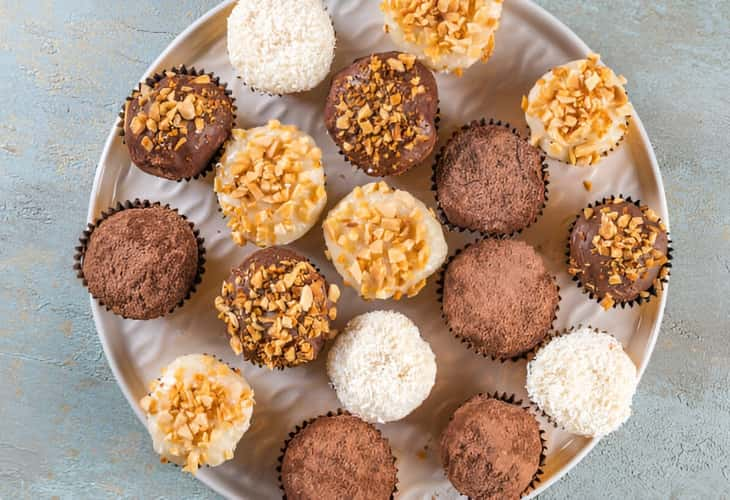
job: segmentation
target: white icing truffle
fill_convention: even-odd
[[[323,224],[328,256],[348,286],[353,286],[364,299],[400,299],[403,295],[414,296],[425,286],[427,278],[441,267],[446,258],[448,249],[441,225],[427,206],[407,192],[390,188],[386,183],[381,181],[357,187],[340,201],[328,214]]]
[[[452,72],[459,74],[480,60],[486,62],[490,57],[495,47],[495,33],[499,27],[503,4],[503,0],[477,0],[468,2],[457,0],[442,0],[429,2],[408,0],[383,0],[380,5],[385,17],[385,27],[395,43],[405,51],[414,55],[433,70],[443,72]]]
[[[624,351],[620,342],[610,335],[585,328],[579,328],[572,332],[555,338],[539,350],[533,360],[528,363],[526,389],[531,400],[560,426],[569,432],[585,436],[601,436],[617,430],[631,416],[631,403],[638,382],[636,366]]]
[[[179,357],[163,370],[161,378],[150,383],[150,393],[139,402],[146,415],[148,430],[152,438],[154,449],[163,459],[184,466],[183,471],[194,473],[203,465],[215,466],[233,458],[235,448],[243,435],[249,427],[254,405],[254,392],[243,377],[227,365],[208,355],[195,354]]]
[[[272,119],[267,125],[247,130],[234,129],[217,166],[214,186],[223,213],[227,217],[233,240],[239,245],[245,245],[248,240],[261,247],[287,244],[301,237],[313,227],[324,209],[327,199],[321,151],[310,136],[291,125],[284,125]]]
[[[584,166],[596,164],[622,140],[628,130],[628,121],[633,111],[624,87],[626,80],[623,76],[618,76],[609,68],[601,64],[597,54],[589,54],[587,59],[576,60],[555,68],[541,77],[533,87],[527,97],[523,97],[522,105],[531,134],[531,143],[539,147],[551,158],[574,165]]]
[[[336,340],[328,356],[327,367],[328,374],[340,401],[345,409],[371,423],[384,423],[404,418],[420,405],[428,396],[435,382],[437,368],[435,357],[428,343],[422,339],[418,327],[407,317],[395,311],[374,311],[353,318]]]
[[[231,64],[244,82],[256,90],[273,94],[287,94],[310,90],[320,83],[327,76],[334,57],[335,43],[334,28],[321,0],[239,0],[228,19],[228,52]]]

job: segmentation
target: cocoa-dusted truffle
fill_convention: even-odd
[[[306,363],[315,359],[328,339],[333,338],[336,332],[330,329],[330,321],[335,319],[337,312],[334,304],[339,297],[339,290],[335,284],[328,289],[324,278],[306,258],[286,248],[271,247],[253,253],[238,267],[233,269],[230,277],[223,283],[221,293],[215,300],[218,317],[226,323],[232,349],[246,359],[262,366],[281,369]]]
[[[648,299],[652,293],[656,294],[663,288],[662,282],[668,275],[669,241],[666,228],[656,213],[648,207],[617,197],[584,209],[577,218],[570,236],[570,250],[569,273],[578,279],[584,288],[596,297],[606,310],[617,304]]]
[[[281,482],[287,500],[329,499],[376,500],[388,500],[395,491],[397,470],[389,443],[375,427],[354,416],[344,414],[319,417],[298,430],[286,445],[281,466]]]
[[[515,404],[511,404],[485,395],[476,395],[457,409],[441,438],[441,454],[442,462],[449,480],[460,493],[471,498],[486,500],[492,500],[519,499],[538,474],[543,448],[538,421],[528,411]]]
[[[114,313],[125,318],[144,320],[160,317],[171,311],[185,299],[195,284],[199,267],[199,251],[197,239],[189,223],[171,209],[154,205],[146,208],[132,208],[121,210],[100,221],[93,230],[83,253],[81,266],[83,277],[91,294]]]
[[[444,277],[442,305],[445,317],[452,332],[470,345],[472,349],[479,353],[501,359],[507,359],[519,356],[532,349],[542,341],[549,330],[555,317],[559,300],[558,288],[554,280],[548,273],[541,258],[529,244],[513,240],[490,240],[481,241],[468,247],[448,264]]]
[[[412,55],[398,52],[387,52],[373,55],[356,60],[352,65],[339,72],[333,79],[324,110],[325,123],[330,135],[350,162],[372,176],[398,175],[419,164],[429,156],[437,141],[436,120],[438,109],[438,91],[434,75]]]
[[[234,117],[233,101],[224,85],[211,75],[190,73],[182,68],[174,71],[167,71],[158,79],[151,79],[132,94],[125,104],[124,117],[124,137],[133,163],[142,170],[152,175],[172,180],[179,180],[196,176],[208,167],[213,157],[229,136],[233,127]]]
[[[507,127],[497,124],[475,121],[455,133],[444,147],[435,166],[435,183],[438,202],[449,222],[459,227],[496,235],[507,235],[522,230],[536,220],[545,203],[545,182],[541,152]]]

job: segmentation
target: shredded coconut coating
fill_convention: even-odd
[[[327,75],[334,57],[335,43],[334,28],[321,0],[239,0],[228,19],[228,52],[231,64],[245,83],[257,90],[273,94],[287,94],[310,90],[320,83]]]
[[[557,337],[539,350],[533,360],[528,364],[526,389],[531,400],[560,426],[569,432],[585,436],[602,436],[617,430],[631,415],[631,403],[638,382],[636,367],[624,350],[620,342],[610,335],[585,328],[581,328],[570,333]]]
[[[162,376],[150,384],[150,393],[140,400],[140,404],[147,417],[147,425],[156,452],[161,455],[163,462],[168,461],[184,466],[183,471],[194,473],[203,465],[215,466],[233,458],[235,448],[238,442],[249,427],[254,405],[254,393],[244,378],[226,364],[208,355],[195,354],[179,357],[162,371]]]
[[[623,76],[618,76],[609,68],[601,64],[599,54],[589,54],[587,59],[577,60],[555,68],[544,75],[535,84],[528,96],[523,96],[522,105],[531,134],[531,144],[540,146],[547,155],[554,159],[575,165],[584,166],[596,164],[621,141],[628,130],[628,121],[633,111],[624,87],[626,80]]]
[[[384,423],[404,418],[420,405],[428,396],[435,382],[437,368],[435,357],[428,343],[421,338],[418,327],[405,315],[392,311],[374,311],[353,318],[335,342],[328,356],[327,371],[340,401],[347,410],[372,423]]]
[[[383,0],[380,5],[385,17],[385,29],[391,36],[396,44],[412,54],[435,71],[460,73],[480,60],[485,62],[491,57],[495,43],[495,33],[499,27],[503,0]]]
[[[364,299],[400,299],[403,295],[414,296],[425,286],[427,278],[437,270],[445,261],[448,249],[441,225],[427,206],[406,191],[392,189],[383,181],[357,187],[340,201],[328,214],[323,224],[327,254],[347,285],[353,286]]]
[[[234,129],[220,162],[217,166],[214,186],[222,211],[227,218],[234,242],[242,246],[250,241],[261,247],[287,244],[301,237],[313,227],[324,209],[327,199],[321,151],[310,136],[291,125],[284,125],[272,119],[267,125],[248,130]]]

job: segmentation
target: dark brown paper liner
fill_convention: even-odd
[[[544,198],[542,206],[532,221],[522,228],[509,233],[491,232],[474,229],[457,225],[451,222],[442,207],[438,195],[436,179],[436,174],[437,166],[441,159],[445,149],[451,141],[457,134],[474,126],[494,125],[504,127],[515,135],[524,140],[520,135],[516,128],[511,126],[508,122],[504,122],[500,120],[482,118],[466,124],[454,131],[449,139],[440,149],[435,158],[432,166],[431,187],[436,203],[436,210],[438,218],[443,225],[453,232],[466,232],[484,237],[497,238],[504,239],[514,237],[537,222],[537,221],[543,214],[549,198],[549,172],[545,154],[539,148],[541,159],[541,167],[544,186]]]
[[[668,247],[667,252],[667,263],[662,266],[659,271],[659,277],[665,268],[668,270],[665,276],[656,278],[662,283],[662,290],[658,290],[653,283],[650,288],[644,291],[649,292],[649,296],[645,298],[640,296],[629,301],[615,301],[612,308],[616,308],[620,305],[622,309],[627,306],[632,307],[650,302],[653,297],[659,297],[666,283],[668,283],[671,272],[673,256],[672,240],[668,231],[667,232]],[[600,305],[602,300],[597,295],[587,288],[578,275],[571,276],[572,281],[576,282],[577,286],[581,289],[583,293],[588,295],[590,299],[594,300]],[[566,263],[568,267],[571,267],[570,261],[571,257],[570,240],[576,223],[582,214],[580,210],[569,227],[566,248]],[[606,204],[617,197],[607,197],[589,204],[586,208],[592,208],[596,206]],[[627,203],[632,203],[638,207],[642,207],[640,200],[632,200],[631,196],[625,197],[620,193],[617,198],[623,198]]]
[[[521,360],[526,360],[528,355],[532,350],[528,350],[521,354],[510,358],[501,358],[481,351],[467,339],[459,335],[450,325],[444,311],[443,300],[445,281],[445,274],[449,266],[455,258],[468,248],[475,244],[490,238],[483,237],[473,242],[467,244],[463,247],[456,250],[454,254],[449,256],[439,271],[439,276],[436,282],[437,286],[437,296],[441,310],[441,316],[448,329],[451,334],[471,351],[488,359],[502,363],[506,361],[517,362]],[[552,330],[552,326],[556,320],[562,298],[560,294],[560,287],[555,277],[551,276],[556,286],[558,293],[558,302],[548,332]]]
[[[172,211],[188,223],[196,239],[198,248],[198,265],[197,274],[186,296],[161,317],[168,315],[180,307],[193,295],[201,281],[205,270],[205,252],[204,240],[195,225],[176,209],[171,207],[167,204],[163,205],[159,202],[151,202],[147,200],[136,199],[132,201],[119,202],[116,206],[107,209],[92,223],[88,223],[79,240],[79,245],[75,247],[74,263],[73,268],[76,272],[77,276],[88,290],[88,284],[83,273],[83,260],[90,239],[94,231],[98,227],[109,217],[124,210],[135,208],[149,208],[157,206]],[[100,298],[92,295],[95,300],[108,311],[113,312]],[[134,319],[120,315],[125,319]]]
[[[528,413],[534,418],[535,412],[532,404],[523,405],[523,401],[519,399],[513,394],[501,393],[496,391],[492,393],[479,393],[469,398],[460,405],[457,409],[473,399],[480,396],[485,396],[502,402],[520,407]],[[538,467],[533,478],[527,488],[522,492],[521,497],[525,496],[535,489],[541,481],[541,477],[544,473],[543,469],[546,462],[546,446],[545,431],[540,424],[540,422],[535,419],[538,425],[540,438],[542,446]],[[453,411],[449,419],[449,424],[452,420],[456,410]],[[446,470],[444,472],[448,480],[448,475]]]
[[[212,82],[223,89],[226,94],[231,99],[234,129],[237,118],[236,114],[237,108],[235,103],[236,99],[233,95],[232,90],[228,88],[228,83],[222,82],[218,76],[211,72],[207,72],[202,69],[198,70],[194,67],[188,68],[184,65],[180,65],[174,67],[169,70],[162,70],[145,79],[145,81],[138,83],[137,88],[132,91],[126,98],[118,115],[119,120],[117,121],[118,135],[122,137],[122,141],[126,144],[125,137],[125,114],[127,103],[133,99],[132,94],[137,91],[140,91],[143,84],[152,86],[164,78],[167,71],[172,71],[178,74],[193,76],[199,76],[205,74],[211,77]],[[199,172],[193,176],[177,179],[172,182],[189,181],[207,176],[214,168],[220,159],[227,139],[211,158],[207,165]]]
[[[280,454],[277,460],[277,465],[276,470],[278,474],[277,479],[283,495],[283,499],[286,500],[286,496],[281,475],[282,470],[283,460],[289,445],[297,434],[313,422],[320,418],[344,415],[358,417],[347,411],[340,408],[336,410],[327,412],[326,414],[308,419],[295,427],[289,434],[280,450]],[[396,474],[396,482],[392,493],[390,499],[393,500],[398,491],[398,475]],[[380,437],[387,442],[390,449],[390,443],[374,425],[367,422],[377,432]],[[391,455],[393,459],[393,463],[396,468],[396,472],[398,471],[396,457],[393,455],[391,447]]]

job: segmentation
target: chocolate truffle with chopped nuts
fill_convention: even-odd
[[[233,101],[223,85],[215,78],[207,74],[189,74],[185,72],[167,71],[162,78],[152,84],[142,84],[126,102],[124,113],[124,137],[133,163],[142,170],[152,175],[172,180],[179,180],[193,177],[205,170],[216,153],[230,135],[234,121]]]
[[[281,484],[286,498],[292,500],[306,500],[310,499],[327,500],[333,499],[386,500],[391,499],[396,487],[397,471],[395,460],[388,442],[375,427],[352,415],[342,414],[319,417],[309,422],[299,429],[285,446],[284,454],[281,461]]]
[[[586,207],[577,218],[570,235],[569,247],[570,257],[568,270],[588,292],[594,295],[605,309],[609,309],[615,305],[648,298],[662,289],[662,281],[669,273],[668,262],[669,240],[666,228],[656,213],[648,207],[620,198],[610,198],[593,207]]]
[[[540,151],[507,127],[482,121],[470,123],[455,133],[444,147],[435,166],[434,178],[438,202],[449,222],[459,227],[496,235],[509,235],[525,228],[536,220],[545,203],[545,181]]]
[[[350,162],[372,176],[384,176],[401,174],[426,159],[431,153],[437,141],[436,119],[438,110],[438,91],[434,75],[412,55],[398,52],[387,52],[373,55],[356,60],[352,65],[339,72],[333,79],[324,110],[325,123],[330,135]]]
[[[341,293],[335,284],[328,287],[324,278],[307,259],[288,249],[276,247],[271,247],[253,253],[238,267],[233,269],[230,277],[223,283],[221,293],[215,300],[218,317],[226,323],[232,349],[246,359],[260,366],[281,369],[306,363],[316,358],[327,340],[333,338],[337,333],[330,328],[330,320],[335,320],[337,312],[334,306]]]

